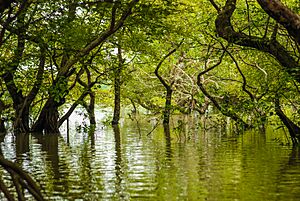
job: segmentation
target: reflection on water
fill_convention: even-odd
[[[273,134],[269,131],[266,135],[253,132],[249,132],[236,137],[218,132],[204,132],[198,131],[197,136],[194,132],[189,140],[180,140],[180,136],[172,128],[165,126],[159,127],[147,137],[147,129],[152,130],[150,125],[141,126],[138,132],[136,125],[125,124],[121,127],[92,129],[87,133],[81,133],[71,132],[69,137],[53,135],[21,135],[15,136],[8,134],[4,139],[1,145],[4,156],[8,159],[15,161],[32,174],[41,185],[46,198],[50,200],[185,200],[250,200],[300,200],[300,153],[299,148],[285,147],[271,140]],[[4,197],[0,192],[0,201]]]

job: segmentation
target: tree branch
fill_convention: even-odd
[[[178,46],[172,49],[168,54],[164,56],[158,64],[154,72],[157,77],[164,86],[166,89],[170,88],[170,85],[166,83],[166,81],[160,76],[158,70],[159,72],[159,69],[164,61],[175,52],[176,52],[176,50],[180,47],[183,42],[184,39],[183,39]]]
[[[235,64],[239,72],[242,77],[243,81],[242,87],[243,91],[244,91],[248,94],[252,101],[256,100],[255,96],[246,88],[247,84],[247,82],[246,78],[241,69],[239,66],[238,62],[237,61],[233,56],[228,50],[225,50],[227,53],[231,58]]]
[[[241,46],[253,48],[270,54],[276,58],[277,60],[285,69],[297,82],[300,82],[300,70],[299,72],[300,67],[298,63],[280,43],[275,40],[270,40],[254,36],[249,36],[241,32],[236,32],[233,27],[231,23],[231,18],[236,8],[236,0],[227,0],[225,5],[219,13],[215,21],[216,30],[219,35],[230,43],[233,43]]]
[[[300,16],[296,13],[295,13],[284,5],[282,4],[280,0],[257,0],[257,1],[265,12],[283,26],[284,26],[290,35],[294,37],[298,44],[300,44]]]
[[[122,27],[127,17],[131,15],[132,8],[137,4],[139,0],[132,0],[129,4],[127,8],[123,13],[119,20],[115,23],[112,29],[111,25],[94,40],[89,43],[74,56],[69,59],[67,63],[61,68],[59,73],[57,77],[59,77],[65,75],[75,63],[76,63],[84,56],[88,54],[95,48],[102,43],[110,36],[113,34]],[[112,18],[113,22],[114,18]],[[113,11],[112,14],[114,13]]]

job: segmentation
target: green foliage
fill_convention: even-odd
[[[40,0],[28,2],[20,15],[10,22],[4,30],[5,20],[9,19],[8,11],[4,11],[1,23],[3,32],[0,55],[2,91],[10,91],[5,93],[6,102],[17,101],[13,97],[13,90],[8,90],[7,85],[15,85],[16,91],[20,93],[18,99],[23,100],[35,88],[41,59],[40,54],[43,46],[46,50],[45,70],[42,83],[30,107],[33,116],[37,116],[47,100],[51,97],[62,107],[64,102],[72,105],[87,89],[96,93],[96,104],[106,107],[113,106],[113,88],[116,71],[120,66],[121,92],[123,105],[138,104],[156,113],[161,113],[165,102],[165,89],[154,74],[154,70],[163,57],[184,39],[183,43],[178,50],[164,61],[159,71],[162,77],[172,88],[172,110],[189,112],[203,109],[207,101],[212,106],[197,85],[197,75],[217,63],[222,56],[221,64],[201,77],[205,89],[220,103],[224,111],[236,114],[246,121],[250,121],[255,125],[265,122],[274,111],[273,105],[274,97],[279,94],[288,116],[298,119],[299,103],[299,86],[274,58],[264,52],[227,43],[216,34],[215,20],[218,13],[209,1],[185,0],[168,1],[162,0],[154,1],[142,0],[133,7],[129,17],[123,22],[121,28],[87,53],[82,52],[98,37],[112,25],[112,17],[115,9],[114,21],[119,20],[131,1],[121,1],[116,3],[97,1],[49,1]],[[269,39],[274,36],[276,22],[265,13],[256,1],[238,1],[231,23],[235,30],[246,35]],[[290,54],[293,58],[299,61],[299,50],[284,28],[278,27],[276,39]],[[299,5],[293,0],[285,3],[295,12],[299,11]],[[17,2],[10,16],[17,15],[19,6]],[[225,2],[215,0],[216,5],[221,9]],[[13,74],[10,82],[3,78],[8,73]],[[123,60],[120,65],[120,59],[117,53],[119,47],[121,51]],[[90,101],[90,97],[86,96],[82,101]],[[253,95],[254,99],[249,94]]]

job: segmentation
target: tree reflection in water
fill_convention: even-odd
[[[36,200],[40,201],[44,200],[43,196],[37,183],[32,179],[30,175],[19,166],[19,164],[22,164],[22,160],[20,160],[15,163],[4,158],[1,146],[0,149],[0,166],[4,169],[0,177],[0,189],[4,196],[7,200],[12,201],[17,199],[22,201],[28,199],[28,192],[31,196],[31,198],[35,198]],[[18,156],[29,151],[29,139],[28,134],[18,134],[15,141],[16,147],[16,155]],[[0,138],[1,144],[4,140],[4,135]],[[5,181],[4,183],[3,177],[6,177]],[[25,190],[27,191],[27,195],[25,195]],[[24,144],[20,143],[24,140]],[[2,196],[0,193],[0,197],[2,200]],[[7,178],[9,174],[10,179]]]
[[[117,197],[121,198],[124,197],[123,192],[122,184],[123,178],[123,168],[124,168],[122,164],[122,140],[119,125],[113,125],[113,129],[115,142],[115,173],[116,177],[115,184],[115,191],[117,195],[114,196]]]
[[[172,156],[171,138],[170,127],[170,125],[168,124],[163,124],[164,131],[166,144],[166,158],[167,160],[171,160]]]

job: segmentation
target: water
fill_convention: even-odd
[[[171,139],[165,136],[164,131],[160,126],[147,136],[151,128],[150,124],[136,124],[136,122],[125,122],[119,129],[100,127],[95,131],[94,135],[83,132],[72,131],[68,140],[66,134],[45,136],[33,135],[23,135],[16,137],[11,134],[7,135],[1,145],[2,151],[5,157],[17,163],[31,174],[36,181],[41,185],[43,193],[48,200],[171,200],[224,201],[242,200],[246,201],[273,200],[279,201],[300,200],[300,149],[281,145],[278,141],[273,139],[279,136],[270,129],[266,135],[253,131],[238,136],[218,131],[206,132],[199,130],[185,129],[185,131],[171,130]],[[5,198],[0,192],[0,201]],[[28,201],[32,198],[27,194]]]

